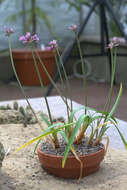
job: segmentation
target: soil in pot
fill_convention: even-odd
[[[59,177],[68,178],[79,178],[79,177],[81,173],[81,163],[78,161],[77,160],[70,151],[64,168],[62,168],[62,164],[63,154],[66,146],[65,142],[61,140],[60,144],[60,148],[54,150],[50,144],[46,142],[40,145],[37,150],[40,163],[41,163],[43,168],[49,173],[53,174]],[[99,144],[99,145],[95,147],[86,145],[86,140],[84,139],[80,145],[74,145],[74,148],[80,159],[83,165],[82,172],[82,177],[86,176],[97,171],[99,168],[100,163],[104,158],[105,153],[105,149],[103,144]]]
[[[13,51],[12,52],[15,65],[16,70],[20,81],[22,85],[31,86],[35,86],[40,85],[40,82],[38,78],[34,63],[32,56],[32,54],[30,50],[24,49],[26,50],[18,49],[13,49]],[[51,77],[53,78],[55,73],[55,62],[54,53],[51,51],[46,51],[38,50],[38,52],[42,61]],[[43,83],[45,86],[51,83],[47,75],[43,69],[40,62],[39,63],[39,59],[35,56]]]

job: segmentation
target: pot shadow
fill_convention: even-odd
[[[21,181],[19,185],[19,181],[15,178],[10,177],[8,174],[3,171],[0,170],[0,190],[12,190],[21,189],[19,190],[24,189],[25,183],[22,183],[21,184]]]
[[[123,159],[121,164],[121,160],[113,160],[109,163],[105,161],[102,162],[98,171],[82,179],[81,179],[80,183],[81,187],[85,186],[87,188],[95,189],[94,188],[96,185],[98,188],[99,189],[103,188],[104,185],[110,186],[114,186],[115,184],[116,188],[117,188],[122,178],[122,176],[127,176],[127,170],[124,168],[127,168],[127,161]]]
[[[53,175],[49,173],[40,166],[40,167],[42,170],[43,176],[42,179],[50,180],[51,179],[55,180],[57,184],[58,181],[63,185],[67,184],[71,186],[72,184],[76,186],[77,186],[78,189],[81,189],[85,187],[85,188],[89,188],[94,189],[95,185],[96,187],[97,185],[98,189],[105,184],[110,186],[114,185],[118,186],[116,185],[119,185],[119,182],[118,177],[120,176],[122,178],[123,175],[126,175],[127,177],[127,170],[124,169],[127,168],[127,161],[123,159],[121,164],[121,160],[117,160],[117,161],[112,160],[111,162],[103,161],[103,164],[102,162],[98,171],[94,173],[79,180],[78,179],[74,179],[60,178]],[[116,184],[116,181],[118,181],[117,184]]]
[[[14,190],[15,188],[14,183],[15,185],[16,181],[15,179],[11,177],[1,169],[0,170],[0,190],[6,190],[4,189],[9,190]]]

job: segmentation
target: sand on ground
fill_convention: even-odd
[[[61,179],[52,175],[48,174],[42,168],[38,160],[37,155],[33,156],[33,149],[36,144],[33,144],[11,156],[12,157],[6,157],[3,164],[0,174],[0,190],[102,190],[100,189],[107,190],[127,190],[127,152],[123,150],[119,150],[111,149],[108,151],[107,155],[101,165],[99,171],[95,173],[80,180],[81,181],[66,179]],[[39,136],[41,131],[38,125],[30,125],[25,129],[21,123],[21,125],[17,124],[11,124],[9,125],[0,125],[0,141],[3,143],[6,150],[10,150],[12,152],[29,140],[34,137]]]

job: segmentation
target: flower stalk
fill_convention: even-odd
[[[54,50],[54,54],[57,68],[60,78],[62,86],[64,87],[64,82],[60,69],[59,62],[57,58],[56,52]],[[69,110],[68,106],[66,106],[67,112],[68,122],[69,120]],[[65,95],[65,99],[67,105],[68,104],[67,97]],[[57,51],[58,51],[58,50],[57,49]]]
[[[31,50],[34,63],[37,73],[40,83],[42,91],[43,93],[44,87],[43,82],[41,77],[39,69],[37,63],[33,50],[32,48]],[[50,120],[51,126],[53,123],[52,117],[51,113],[47,98],[45,95],[44,97],[48,112],[48,115]],[[54,133],[52,134],[53,138],[54,139],[52,139],[56,149],[57,148],[59,147],[58,137],[57,139],[57,134]]]
[[[85,65],[83,60],[83,56],[81,48],[80,43],[77,32],[77,25],[74,24],[68,28],[73,31],[75,35],[76,39],[79,52],[79,54],[81,61],[81,65],[83,77],[83,81],[84,93],[84,100],[85,112],[85,116],[87,113],[87,108],[86,110],[87,104],[87,89],[86,76],[86,72]],[[83,139],[84,135],[85,132],[88,126],[86,122],[84,122],[77,137],[75,141],[76,144],[80,144],[82,139]]]
[[[59,57],[60,64],[62,66],[63,72],[64,73],[65,81],[66,81],[67,91],[68,91],[68,95],[70,93],[70,89],[72,89],[70,88],[70,83],[69,83],[68,77],[61,57],[59,52],[59,49],[57,47],[56,50]],[[72,112],[73,108],[72,100],[70,96],[70,104],[71,104],[70,106],[70,112]],[[69,110],[67,106],[67,112],[68,112],[68,114],[69,114]],[[66,102],[67,102],[67,98],[66,98]],[[69,120],[69,117],[68,117],[68,120]],[[68,115],[69,116],[69,115]]]
[[[37,117],[36,114],[33,109],[26,95],[25,94],[24,90],[21,84],[16,71],[13,59],[12,52],[12,48],[11,43],[10,36],[8,36],[9,46],[9,50],[11,62],[14,73],[17,80],[22,93],[29,106],[31,110],[39,125],[43,132],[44,129]]]
[[[108,97],[107,102],[104,109],[105,111],[109,111],[110,106],[112,97],[113,89],[114,81],[115,77],[116,65],[116,59],[117,53],[117,49],[115,46],[114,50],[112,47],[110,50],[111,54],[112,66],[112,70],[111,81],[109,93]]]
[[[77,25],[74,24],[70,26],[69,29],[73,31],[75,35],[76,39],[79,52],[79,54],[81,61],[81,65],[83,77],[83,81],[84,93],[84,101],[85,111],[85,115],[87,112],[87,108],[86,110],[87,104],[87,89],[86,76],[86,72],[85,65],[83,60],[83,56],[81,48],[80,43],[78,36],[77,29]]]
[[[67,102],[66,101],[66,100],[57,86],[49,74],[44,64],[43,63],[43,62],[40,57],[38,52],[36,51],[37,56],[40,62],[42,67],[47,75],[52,84],[56,89],[58,93],[61,97],[63,101],[66,105],[68,108],[70,112],[71,110]]]
[[[32,55],[34,63],[36,70],[39,80],[41,86],[42,92],[44,91],[44,87],[43,82],[41,78],[40,72],[38,67],[36,59],[34,55],[33,49],[31,48]],[[47,98],[45,95],[44,97],[47,108],[48,114],[50,121],[51,124],[53,124],[52,119],[51,113]]]
[[[61,80],[61,82],[63,85],[64,87],[64,82],[62,81],[64,81],[62,77],[61,68],[63,71],[64,76],[66,83],[66,85],[68,93],[69,95],[70,89],[70,85],[66,71],[64,66],[63,61],[60,54],[58,45],[56,40],[54,40],[50,42],[49,45],[51,45],[47,47],[48,50],[50,50],[48,49],[53,50],[55,56],[57,69]],[[72,99],[70,98],[71,105],[70,112],[72,112],[73,107],[72,103]],[[67,109],[68,121],[69,119],[69,110],[67,105]],[[66,95],[65,98],[68,105],[68,101]],[[57,58],[58,55],[58,60]]]

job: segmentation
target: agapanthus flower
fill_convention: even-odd
[[[107,47],[107,48],[112,49],[114,46],[115,45],[111,42],[110,42]]]
[[[52,40],[49,44],[51,49],[54,50],[58,48],[58,45],[56,40]]]
[[[28,43],[32,43],[34,41],[35,42],[39,41],[39,36],[38,38],[37,34],[31,35],[30,31],[29,33],[28,31],[24,37],[24,35],[19,38],[20,41],[23,41],[24,44]]]
[[[68,26],[68,29],[73,31],[77,31],[77,25],[76,24],[72,24],[69,28]]]
[[[120,37],[114,37],[110,40],[113,42],[119,45],[119,44],[123,44],[127,42],[126,41],[124,38]]]
[[[107,48],[111,49],[120,45],[120,38],[118,37],[114,37],[110,40],[112,41],[109,43]]]
[[[38,38],[37,34],[33,34],[35,35],[31,36],[31,40],[34,41],[39,41],[39,36]]]
[[[114,47],[119,46],[120,45],[120,41],[119,37],[113,37],[111,41],[114,45]]]
[[[6,34],[6,36],[8,36],[9,37],[13,32],[14,34],[14,32],[13,28],[8,28],[5,26],[4,25],[4,30]]]

